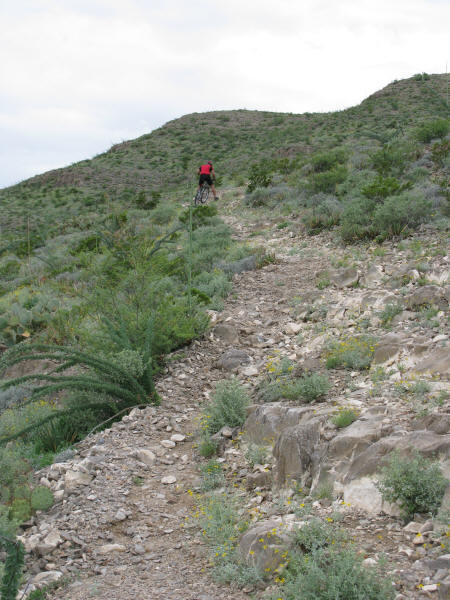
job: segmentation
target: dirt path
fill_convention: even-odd
[[[213,320],[225,327],[220,334],[214,335],[214,329],[205,338],[174,354],[169,366],[157,384],[163,406],[135,410],[121,422],[83,442],[73,463],[52,467],[44,472],[50,478],[62,480],[68,468],[85,472],[90,479],[85,485],[77,487],[50,511],[39,517],[38,528],[57,529],[63,541],[53,553],[44,556],[33,566],[34,572],[62,572],[69,582],[55,591],[52,598],[63,600],[85,600],[92,597],[101,600],[242,600],[255,592],[255,598],[262,594],[251,589],[246,592],[214,584],[210,576],[211,567],[197,522],[192,518],[195,501],[192,492],[200,487],[199,466],[203,461],[195,449],[195,433],[198,429],[202,404],[209,398],[217,382],[234,374],[251,389],[263,371],[269,356],[278,351],[295,359],[302,343],[294,336],[286,334],[286,328],[293,319],[294,298],[309,291],[317,295],[316,274],[341,253],[327,235],[310,238],[298,236],[294,241],[281,229],[271,237],[255,235],[251,239],[276,253],[278,261],[259,270],[246,272],[235,276],[233,289],[223,312],[213,314]],[[379,552],[395,553],[406,538],[397,522],[387,518],[368,519],[354,512],[343,519],[368,554]],[[217,368],[217,360],[230,348],[239,349],[249,355],[247,367],[229,371]],[[245,241],[256,226],[234,224],[238,238]],[[399,573],[408,569],[408,558],[404,556],[400,558]],[[338,389],[344,389],[347,382],[337,377],[332,384]],[[405,598],[417,597],[412,593]]]

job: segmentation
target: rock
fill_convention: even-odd
[[[411,522],[407,524],[404,528],[404,531],[412,533],[419,533],[421,528],[422,524],[411,521]]]
[[[119,509],[115,514],[113,518],[113,522],[119,522],[123,521],[127,519],[127,514],[123,509]]]
[[[242,365],[246,365],[250,362],[250,358],[248,354],[241,350],[235,349],[231,349],[223,354],[217,361],[215,366],[221,369],[230,371],[235,369]]]
[[[372,265],[368,270],[363,279],[364,286],[372,286],[373,284],[377,284],[381,282],[384,276],[384,273],[382,267],[378,265]]]
[[[360,452],[368,447],[372,443],[379,440],[382,436],[383,424],[383,415],[375,415],[367,420],[358,419],[338,433],[330,443],[329,450],[329,457],[334,458],[351,457],[353,453]]]
[[[212,334],[217,338],[222,340],[228,344],[239,344],[239,337],[238,332],[233,326],[226,324],[220,324],[215,326],[212,330]]]
[[[36,545],[36,551],[38,555],[43,556],[49,554],[55,550],[63,541],[58,530],[51,530],[43,539],[41,542]]]
[[[172,441],[176,443],[185,441],[186,440],[186,436],[182,434],[176,433],[178,434],[173,434],[170,439]]]
[[[289,335],[294,335],[298,334],[301,330],[303,326],[299,324],[294,322],[288,322],[284,327],[284,331]]]
[[[295,480],[304,484],[308,477],[310,477],[320,461],[320,452],[322,449],[320,443],[319,422],[313,420],[306,425],[299,425],[292,427],[288,427],[282,430],[277,440],[273,449],[273,455],[276,460],[276,464],[275,471],[277,483],[281,485],[290,480]]]
[[[165,484],[167,485],[176,483],[177,480],[175,476],[171,475],[167,475],[169,476],[166,476],[161,479],[161,483]]]
[[[63,573],[59,571],[55,570],[49,570],[37,574],[33,579],[33,585],[46,586],[57,581],[63,577]]]
[[[64,486],[67,493],[71,493],[79,487],[89,485],[93,478],[90,474],[80,471],[68,470],[65,475],[65,479]]]
[[[445,297],[443,288],[438,286],[428,285],[427,286],[423,286],[416,290],[409,296],[405,299],[405,303],[408,308],[417,309],[423,306],[435,305],[442,309],[446,309],[448,306],[448,302]]]
[[[331,273],[330,278],[331,282],[339,288],[351,287],[356,285],[359,280],[359,275],[357,270],[351,267],[345,269],[339,270]]]
[[[246,376],[247,377],[252,377],[257,376],[259,372],[257,368],[254,366],[250,366],[245,368],[242,370],[242,375]]]
[[[284,429],[290,426],[294,426],[309,419],[314,413],[314,408],[310,406],[303,406],[295,407],[283,406],[277,403],[267,403],[262,405],[252,405],[248,410],[248,416],[245,423],[244,428],[246,435],[249,440],[257,443],[274,438]]]
[[[373,363],[376,364],[392,363],[398,355],[402,348],[403,338],[400,336],[393,334],[388,334],[379,341],[375,347],[373,359]]]
[[[377,488],[373,479],[368,477],[364,477],[354,480],[344,486],[344,501],[349,504],[354,508],[363,510],[372,515],[378,514],[381,512],[397,516],[400,514],[398,508],[384,502],[378,489]]]
[[[163,447],[168,449],[170,448],[174,448],[176,445],[175,441],[169,440],[162,440],[160,443]]]
[[[151,467],[155,464],[156,458],[155,454],[151,451],[147,449],[143,448],[139,448],[141,449],[137,449],[135,453],[135,457],[141,462]]]
[[[98,552],[101,554],[109,554],[113,552],[124,552],[126,551],[126,547],[124,545],[116,543],[111,543],[113,544],[107,544],[103,545],[98,548]]]
[[[438,348],[431,352],[431,354],[416,366],[415,370],[422,373],[428,372],[432,374],[438,374],[448,376],[450,375],[450,353],[448,348]]]
[[[289,535],[289,528],[285,525],[281,519],[272,519],[274,520],[261,521],[249,529],[241,538],[239,544],[240,553],[243,559],[248,565],[253,566],[270,576],[283,560],[282,553],[290,544]]]
[[[271,484],[271,473],[268,471],[259,472],[251,473],[246,476],[245,484],[247,489],[250,490],[257,488],[270,488]]]

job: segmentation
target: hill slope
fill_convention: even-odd
[[[340,146],[347,148],[353,152],[368,152],[390,141],[408,136],[420,122],[448,116],[448,108],[446,100],[447,82],[445,75],[434,75],[424,78],[419,76],[392,83],[363,101],[359,106],[332,113],[307,113],[301,115],[242,110],[222,111],[188,115],[170,122],[149,134],[114,146],[110,150],[91,159],[39,175],[0,192],[3,225],[16,231],[24,227],[23,211],[29,211],[31,222],[45,222],[45,213],[51,208],[55,209],[54,220],[61,224],[81,211],[89,212],[94,205],[104,211],[104,205],[117,200],[123,206],[129,204],[140,191],[148,193],[177,191],[182,194],[193,181],[193,175],[200,161],[210,158],[214,160],[217,173],[227,181],[243,181],[242,176],[247,176],[249,165],[260,160],[287,157],[294,162],[293,169],[300,168],[309,154]]]

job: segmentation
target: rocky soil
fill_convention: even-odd
[[[274,253],[277,261],[259,270],[238,273],[224,312],[211,313],[212,327],[208,335],[174,355],[158,384],[163,406],[137,409],[113,426],[82,441],[74,455],[39,472],[37,478],[54,490],[57,501],[50,511],[35,516],[22,535],[28,551],[29,589],[59,580],[66,582],[51,597],[62,599],[236,600],[250,597],[261,598],[264,591],[251,588],[240,590],[214,584],[210,577],[210,563],[193,515],[196,491],[200,489],[199,465],[203,463],[195,447],[201,407],[210,397],[217,381],[235,375],[247,386],[256,404],[252,406],[239,444],[224,436],[221,449],[228,480],[247,489],[241,500],[259,529],[250,530],[241,544],[244,559],[261,529],[293,521],[288,504],[296,498],[292,481],[311,490],[314,513],[325,518],[340,510],[341,524],[349,530],[370,565],[386,554],[399,599],[406,598],[448,598],[450,555],[432,535],[436,524],[419,514],[406,528],[393,507],[383,504],[373,481],[384,457],[393,449],[418,448],[425,456],[439,456],[445,476],[450,479],[448,305],[450,298],[445,238],[428,229],[399,245],[391,242],[372,248],[343,248],[329,233],[309,238],[298,228],[277,229],[271,221],[232,223],[239,238],[262,244]],[[285,401],[258,404],[257,387],[267,375],[267,363],[286,355],[300,372],[321,371],[329,376],[332,386],[325,401],[306,405]],[[329,340],[364,333],[376,337],[372,370],[324,369],[324,349]],[[273,447],[273,455],[266,466],[251,468],[243,456],[250,440]],[[359,417],[352,425],[339,431],[330,420],[340,406],[355,408]],[[400,306],[386,327],[380,315],[387,305]],[[331,496],[319,498],[324,485],[331,486]]]

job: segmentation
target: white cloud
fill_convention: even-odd
[[[33,0],[17,0],[12,6],[0,5],[2,32],[0,40],[0,122],[4,171],[0,173],[0,185],[34,174],[38,165],[46,169],[89,156],[108,147],[113,142],[147,132],[165,121],[189,112],[226,108],[251,108],[294,112],[335,110],[355,104],[390,81],[422,71],[443,73],[448,52],[448,30],[450,22],[450,3],[435,0],[218,0]],[[6,150],[13,145],[15,154]],[[41,149],[37,158],[33,149]]]

